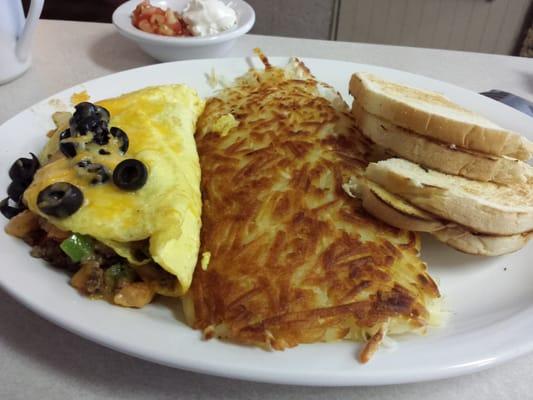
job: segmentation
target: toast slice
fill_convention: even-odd
[[[533,181],[533,167],[522,161],[504,156],[495,156],[460,148],[420,135],[391,123],[384,119],[367,112],[355,101],[352,107],[352,112],[359,128],[364,135],[376,144],[398,156],[430,168],[446,173],[481,181],[490,181],[503,184],[518,184]]]
[[[433,232],[444,228],[445,224],[432,215],[418,208],[385,190],[380,186],[370,181],[361,179],[358,184],[363,207],[371,214],[377,218],[397,228],[423,232]]]
[[[444,229],[432,233],[438,240],[462,252],[475,255],[494,256],[502,255],[514,252],[519,250],[525,246],[533,234],[532,232],[520,234],[504,236],[496,236],[477,234],[458,226],[449,226]]]
[[[350,93],[362,107],[366,111],[382,118],[394,124],[424,136],[431,137],[444,142],[468,149],[498,156],[507,156],[522,160],[529,160],[533,152],[533,144],[517,133],[505,129],[477,114],[461,107],[440,94],[403,85],[384,80],[370,73],[357,73],[352,76],[349,87]]]
[[[447,175],[433,170],[425,169],[416,164],[406,160],[397,158],[392,158],[387,160],[369,164],[365,172],[366,178],[381,186],[386,190],[397,195],[415,206],[440,218],[452,221],[460,225],[467,227],[476,232],[497,235],[510,235],[528,232],[533,230],[533,184],[527,184],[506,186],[488,182],[479,182],[456,176]]]
[[[399,197],[388,192],[378,185],[368,181],[360,181],[361,189],[362,204],[365,210],[377,218],[397,228],[428,232],[435,236],[438,240],[462,252],[475,255],[496,256],[514,252],[525,246],[533,234],[532,232],[522,234],[503,236],[487,235],[474,233],[465,228],[452,223],[446,223],[407,202]]]

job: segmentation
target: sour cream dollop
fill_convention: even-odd
[[[203,36],[217,34],[229,29],[236,24],[237,18],[235,10],[228,5],[219,0],[191,0],[183,12],[182,17],[187,24],[191,32],[196,36]]]

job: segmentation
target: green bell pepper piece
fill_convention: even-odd
[[[60,244],[60,247],[63,252],[68,255],[73,262],[80,262],[85,260],[89,258],[93,253],[93,247],[91,239],[87,236],[74,233],[66,239]]]
[[[132,268],[125,264],[119,264],[115,264],[106,269],[104,276],[104,280],[106,291],[107,293],[112,294],[114,290],[117,285],[120,281],[124,281],[131,282],[135,280],[136,274]]]
[[[118,263],[111,266],[105,271],[105,277],[109,279],[115,280],[124,279],[129,281],[133,281],[136,275],[134,270],[126,264],[122,264]]]

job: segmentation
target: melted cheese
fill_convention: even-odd
[[[200,170],[194,137],[196,121],[205,104],[192,89],[180,84],[148,88],[98,103],[109,110],[111,114],[110,126],[119,127],[128,134],[130,145],[126,154],[99,155],[95,150],[84,150],[71,160],[57,154],[58,137],[62,129],[58,129],[52,137],[41,158],[51,155],[50,162],[38,171],[32,184],[25,193],[24,198],[30,209],[49,220],[60,229],[89,235],[113,248],[118,253],[135,263],[131,242],[149,239],[150,255],[160,266],[176,276],[180,282],[182,293],[188,289],[198,254],[201,221]],[[131,193],[119,189],[111,181],[98,185],[91,185],[88,179],[80,175],[74,164],[84,158],[90,158],[92,162],[100,163],[112,171],[119,162],[127,158],[134,158],[143,162],[148,170],[148,180],[142,188]],[[59,181],[65,181],[76,185],[84,193],[84,204],[75,214],[63,219],[53,218],[42,213],[37,206],[38,193],[49,185]]]

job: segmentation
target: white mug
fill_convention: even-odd
[[[14,79],[24,73],[29,67],[31,63],[30,47],[32,37],[43,7],[44,0],[32,0],[27,17],[25,21],[21,0],[8,0],[2,2],[3,9],[0,13],[0,85]]]

